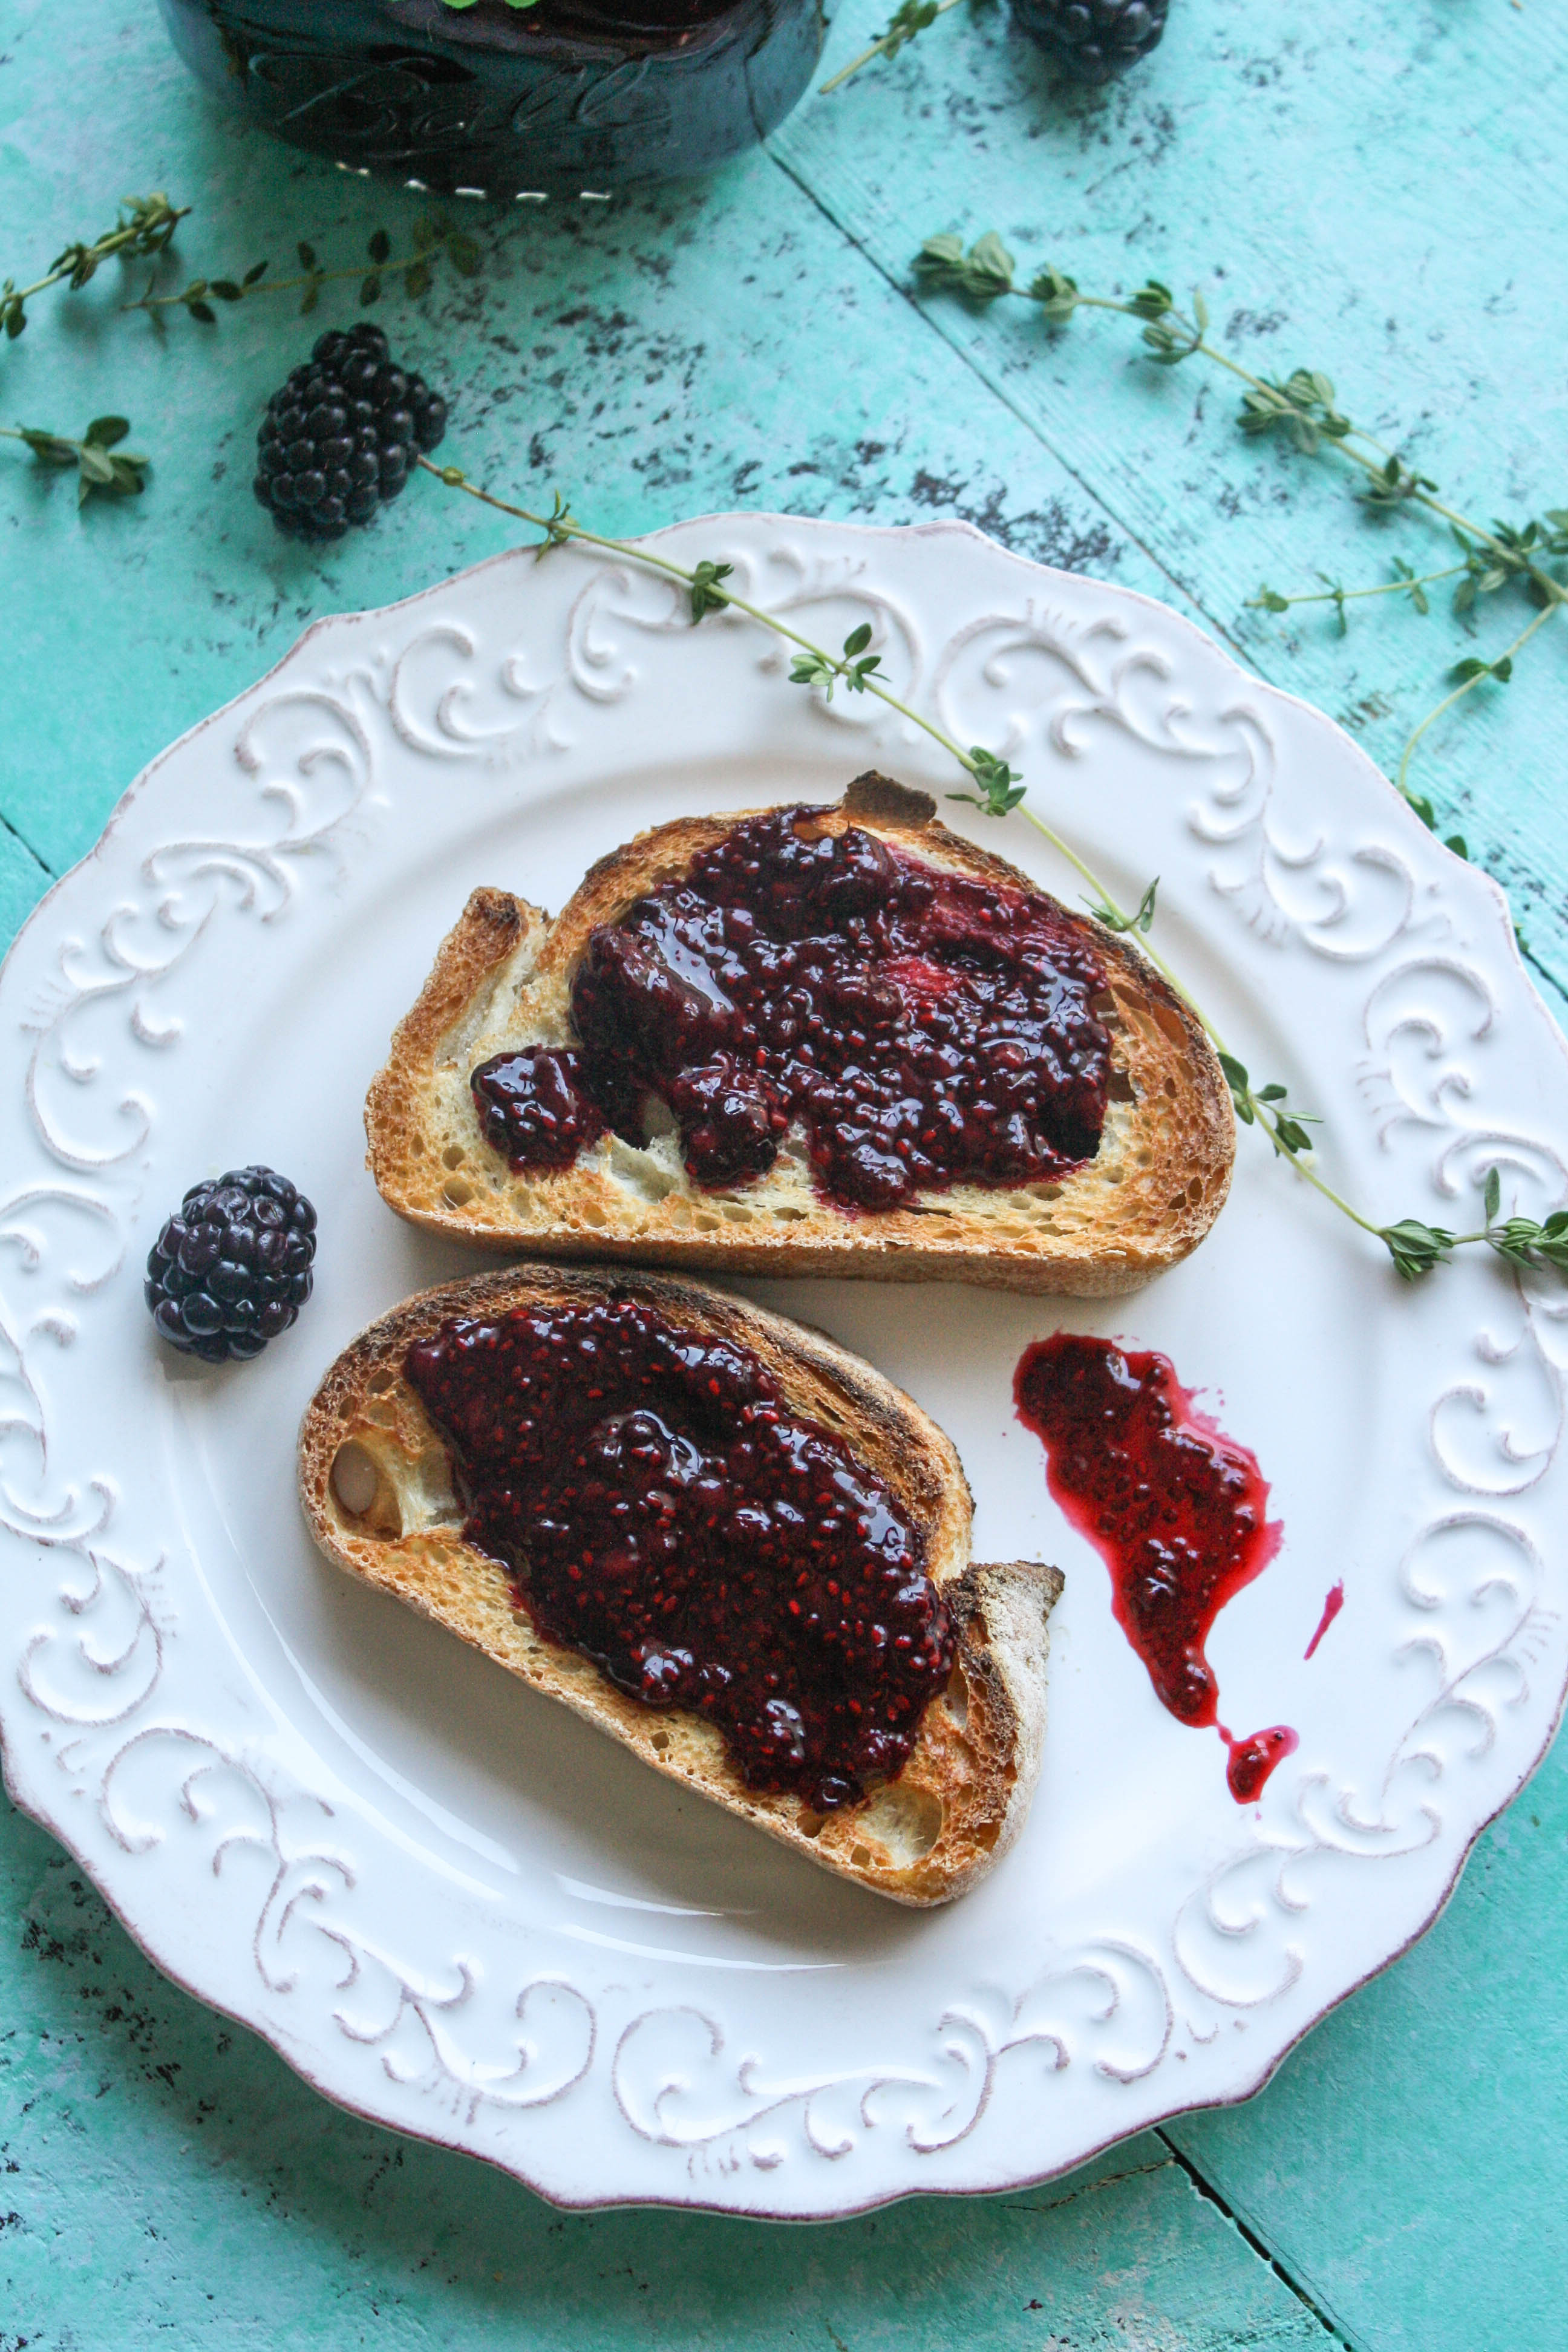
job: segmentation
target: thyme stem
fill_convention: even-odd
[[[1394,594],[1409,594],[1412,589],[1422,588],[1465,572],[1467,566],[1458,563],[1426,574],[1397,578],[1392,581],[1352,590],[1331,590],[1279,598],[1276,604],[1266,607],[1270,610],[1320,604],[1342,604],[1352,601]],[[1251,607],[1262,606],[1263,599],[1248,600]]]
[[[1189,340],[1184,356],[1200,356],[1226,370],[1251,390],[1268,395],[1274,388],[1208,341],[1202,322],[1172,306],[1166,317]],[[1512,563],[1515,553],[1486,528],[1447,503],[1434,491],[1414,487],[1404,493],[1405,502],[1420,506]],[[1385,446],[1359,427],[1351,426],[1344,436],[1324,436],[1330,446],[1371,476],[1381,477],[1385,469],[1374,458],[1349,444],[1359,439],[1386,457],[1391,454]],[[1096,309],[1147,321],[1150,313],[1131,302],[1074,292],[1073,309]],[[1519,566],[1551,604],[1568,601],[1568,590],[1535,563],[1526,561]],[[1009,285],[997,289],[1037,303],[1043,299],[1028,288]],[[1353,592],[1358,593],[1390,593],[1386,590]]]
[[[180,220],[188,215],[191,206],[174,206],[163,193],[158,190],[145,196],[123,198],[117,226],[90,242],[79,240],[64,248],[47,272],[30,284],[18,288],[7,278],[0,287],[0,332],[14,340],[26,325],[26,302],[67,279],[74,291],[89,282],[101,262],[117,255],[132,256],[162,253],[168,245]]]
[[[563,513],[550,518],[500,499],[468,479],[457,467],[437,466],[422,455],[416,462],[448,487],[460,488],[481,502],[546,531],[541,552],[563,539],[574,540],[644,564],[692,585],[694,572],[644,548],[594,533]],[[858,679],[858,689],[868,692],[919,727],[973,777],[980,776],[981,764],[943,730],[870,675]],[[725,589],[722,601],[816,658],[837,677],[849,678],[853,673],[849,660],[834,656],[766,610]],[[1063,843],[1058,846],[1092,887],[1098,887],[1094,876]],[[1053,842],[1058,838],[1042,826]]]
[[[263,278],[247,284],[243,280],[231,281],[238,285],[241,299],[329,283],[348,278],[364,279],[368,267],[363,261],[345,267],[301,274],[289,278]],[[151,281],[141,298],[121,305],[122,313],[143,312],[151,313],[175,307],[189,307],[191,297],[188,289],[154,294]],[[203,281],[198,299],[211,289],[211,281]]]
[[[1552,603],[1543,607],[1494,662],[1479,666],[1422,719],[1406,741],[1396,775],[1396,787],[1405,797],[1410,797],[1406,773],[1416,745],[1435,722],[1485,679],[1500,670],[1554,614],[1558,606]]]
[[[906,0],[885,32],[819,88],[818,95],[829,94],[879,55],[895,56],[908,41],[961,2],[957,0],[929,0],[921,6],[919,0]]]
[[[771,613],[720,585],[729,569],[708,562],[690,568],[647,548],[595,532],[575,520],[557,494],[553,514],[542,514],[500,498],[469,480],[458,467],[437,465],[422,455],[416,463],[444,485],[542,531],[536,554],[573,541],[679,580],[692,593],[694,622],[706,612],[731,606],[807,655],[813,681],[844,679],[913,722],[987,792],[984,805],[995,815],[1016,807],[1096,895],[1102,916],[1121,933],[1148,926],[1119,906],[1093,867],[1045,820],[1025,804],[1011,771],[980,746],[966,751],[945,730],[910,706],[850,654],[864,648],[869,630],[852,634],[843,656],[835,655]],[[1300,1177],[1363,1233],[1384,1243],[1405,1279],[1430,1270],[1458,1245],[1483,1242],[1521,1261],[1534,1263],[1533,1252],[1568,1272],[1568,1244],[1559,1229],[1568,1226],[1568,1211],[1543,1227],[1531,1226],[1519,1242],[1500,1245],[1500,1228],[1453,1236],[1406,1219],[1397,1225],[1380,1224],[1358,1210],[1300,1157],[1310,1145],[1300,1118],[1285,1108],[1281,1086],[1255,1089],[1216,1026],[1163,955],[1144,939],[1142,950],[1194,1014],[1218,1054],[1238,1114],[1247,1124],[1257,1124]],[[1495,1216],[1496,1170],[1489,1180],[1488,1215]],[[1550,608],[1535,616],[1525,637],[1550,617]]]

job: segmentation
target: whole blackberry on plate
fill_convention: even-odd
[[[159,1333],[173,1345],[212,1362],[257,1357],[268,1342],[292,1325],[311,1291],[317,1222],[315,1210],[290,1181],[265,1166],[251,1165],[191,1188],[179,1209],[166,1221],[148,1257],[144,1296]]]
[[[329,331],[316,341],[310,361],[296,368],[269,403],[259,431],[255,493],[282,531],[311,540],[337,539],[353,524],[371,522],[383,502],[398,496],[419,452],[436,448],[445,434],[447,404],[417,376],[395,364],[382,330],[363,322],[345,331]]]
[[[1013,0],[1013,21],[1038,45],[1080,79],[1092,83],[1105,82],[1157,47],[1165,27],[1170,0]]]

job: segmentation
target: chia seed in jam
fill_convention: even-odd
[[[578,1045],[497,1056],[473,1072],[471,1087],[486,1136],[521,1171],[565,1167],[607,1127],[635,1145],[646,1141],[648,1098],[662,1100],[679,1123],[688,1173],[700,1187],[734,1187],[766,1172],[798,1120],[819,1190],[841,1206],[877,1213],[960,1182],[1003,1188],[1059,1180],[1098,1151],[1110,1082],[1110,1034],[1092,1007],[1106,986],[1103,970],[1081,926],[1042,896],[946,872],[853,824],[835,833],[814,809],[798,805],[749,818],[589,940],[571,992]]]
[[[509,1570],[518,1599],[543,1639],[584,1654],[620,1688],[652,1707],[687,1706],[716,1724],[748,1788],[798,1793],[822,1813],[858,1801],[870,1780],[896,1777],[913,1749],[924,1709],[952,1674],[955,1638],[947,1609],[923,1566],[922,1545],[885,1486],[833,1434],[788,1412],[777,1384],[750,1350],[679,1329],[632,1299],[520,1308],[492,1319],[456,1319],[408,1350],[405,1373],[454,1453],[468,1515],[466,1538]]]

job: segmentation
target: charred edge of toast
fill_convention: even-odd
[[[305,1416],[300,1452],[300,1496],[316,1542],[335,1564],[388,1591],[606,1730],[662,1774],[700,1790],[824,1867],[905,1904],[926,1906],[964,1893],[1006,1850],[1025,1816],[1039,1765],[1047,1618],[1062,1582],[1056,1570],[1032,1563],[952,1568],[968,1549],[969,1492],[952,1444],[910,1401],[831,1341],[689,1282],[655,1276],[626,1281],[609,1270],[525,1267],[444,1286],[406,1301],[365,1330],[332,1365]],[[357,1519],[340,1504],[331,1483],[339,1449],[356,1439],[385,1449],[389,1412],[402,1422],[405,1444],[427,1439],[451,1459],[401,1370],[407,1346],[456,1314],[495,1312],[534,1300],[599,1300],[616,1294],[634,1297],[710,1334],[749,1346],[779,1379],[793,1409],[821,1413],[821,1391],[828,1390],[855,1417],[845,1434],[866,1465],[886,1477],[940,1556],[930,1560],[958,1633],[953,1682],[927,1706],[917,1748],[898,1780],[870,1792],[859,1805],[823,1818],[794,1794],[769,1796],[744,1788],[715,1728],[683,1710],[648,1710],[595,1673],[585,1685],[552,1671],[545,1644],[488,1640],[441,1598],[455,1567],[468,1591],[495,1599],[505,1573],[447,1526],[414,1536]],[[700,1729],[705,1756],[697,1772],[654,1751],[654,1730],[676,1718]],[[935,1823],[924,1850],[900,1859],[882,1840],[889,1797],[898,1821]],[[1026,1633],[1015,1658],[988,1619],[1022,1611]],[[382,1419],[373,1424],[365,1410],[374,1377]]]
[[[605,1257],[762,1270],[788,1254],[813,1271],[834,1272],[847,1256],[874,1254],[889,1240],[886,1227],[872,1236],[695,1240],[689,1236],[507,1233],[407,1199],[397,1165],[399,1139],[420,1130],[419,1086],[432,1075],[442,1041],[531,935],[540,961],[548,964],[559,926],[537,908],[500,889],[477,888],[441,948],[418,999],[394,1033],[389,1059],[370,1087],[365,1108],[369,1164],[388,1204],[432,1230],[457,1232],[490,1249],[524,1246],[542,1255],[595,1253]],[[910,836],[968,877],[1047,900],[1091,940],[1105,966],[1108,988],[1142,999],[1167,1047],[1180,1053],[1187,1082],[1194,1173],[1203,1185],[1196,1234],[1183,1237],[1169,1257],[1183,1255],[1210,1229],[1227,1197],[1234,1159],[1235,1123],[1230,1097],[1209,1038],[1190,1004],[1127,935],[1113,933],[1056,899],[1019,868],[942,824],[931,796],[869,770],[851,782],[840,802],[814,812],[826,831],[858,820]],[[573,897],[585,927],[616,919],[658,881],[684,873],[692,857],[723,839],[744,813],[671,822],[619,845],[590,867]],[[1058,1286],[1051,1261],[1007,1249],[952,1244],[937,1221],[916,1212],[932,1230],[898,1239],[899,1267],[911,1275],[964,1268],[975,1280]],[[1110,1026],[1121,1030],[1123,1063],[1147,1058],[1148,1048],[1131,1034],[1120,1005]],[[1129,1278],[1140,1281],[1168,1259],[1156,1253]],[[1099,1287],[1125,1288],[1123,1276],[1112,1269]],[[662,835],[663,855],[649,864],[649,844]]]

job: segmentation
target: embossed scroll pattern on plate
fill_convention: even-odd
[[[396,824],[400,790],[462,770],[519,793],[564,755],[591,756],[605,718],[656,690],[649,640],[691,643],[679,593],[631,566],[572,558],[571,585],[525,633],[532,564],[510,558],[382,615],[314,631],[268,679],[200,732],[200,758],[241,777],[244,821],[208,837],[189,826],[191,738],[149,774],[142,806],[39,911],[0,997],[18,1064],[31,1165],[0,1197],[0,1518],[29,1609],[3,1709],[13,1770],[28,1801],[74,1845],[158,1956],[160,1870],[176,1835],[199,1841],[210,1904],[246,1920],[253,1986],[195,1980],[194,1989],[254,2022],[344,2102],[494,2157],[552,2193],[575,2196],[513,2122],[580,2102],[599,2140],[595,2192],[755,2205],[761,2179],[793,2176],[774,2210],[826,2213],[955,2179],[939,2162],[984,2133],[1003,2076],[1089,2077],[1127,2095],[1121,2122],[1086,2106],[1080,2157],[1108,2136],[1247,2084],[1205,2071],[1227,2023],[1255,2021],[1250,2080],[1347,1987],[1333,1968],[1334,1906],[1360,1901],[1357,1874],[1432,1848],[1442,1864],[1392,1951],[1429,1916],[1483,1821],[1529,1769],[1551,1730],[1564,1674],[1558,1580],[1528,1510],[1561,1446],[1565,1357],[1563,1294],[1534,1280],[1452,1280],[1425,1389],[1403,1405],[1428,1475],[1397,1575],[1410,1628],[1388,1664],[1390,1738],[1377,1781],[1303,1768],[1286,1802],[1240,1822],[1169,1916],[1080,1940],[1013,1987],[966,1981],[910,2027],[899,2063],[828,2068],[766,2049],[716,1996],[679,1989],[626,2013],[590,1976],[431,1950],[360,1917],[353,1811],[281,1769],[260,1719],[219,1740],[184,1706],[171,1662],[201,1637],[202,1591],[174,1524],[153,1551],[127,1539],[122,1504],[135,1459],[83,1456],[70,1403],[73,1358],[139,1273],[128,1261],[147,1171],[178,1162],[159,1129],[159,1070],[199,1047],[203,988],[182,983],[197,949],[251,926],[281,971],[302,899],[325,890],[351,903],[366,851]],[[1500,902],[1400,818],[1368,768],[1362,827],[1316,814],[1302,750],[1327,724],[1245,678],[1183,623],[1141,599],[1041,572],[953,533],[991,593],[954,618],[892,534],[732,519],[705,527],[701,553],[723,547],[742,589],[784,614],[868,619],[888,674],[964,741],[984,740],[1032,772],[1047,759],[1091,775],[1109,740],[1132,747],[1141,782],[1175,803],[1213,941],[1297,947],[1353,985],[1360,1165],[1418,1139],[1436,1204],[1473,1202],[1488,1169],[1534,1214],[1563,1201],[1568,1171],[1549,1133],[1508,1112],[1521,1026],[1545,1027],[1510,954]],[[756,698],[787,695],[779,647],[732,612],[704,624],[718,662]],[[840,698],[815,721],[830,761],[886,715]],[[985,2150],[971,2180],[1031,2178],[1029,2150]]]

